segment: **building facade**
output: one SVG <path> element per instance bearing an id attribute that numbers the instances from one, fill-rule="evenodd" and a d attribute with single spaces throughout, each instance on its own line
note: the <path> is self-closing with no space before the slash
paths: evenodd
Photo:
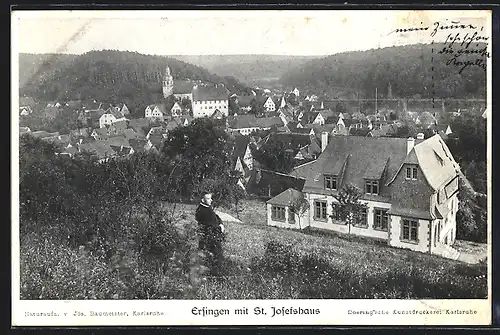
<path id="1" fill-rule="evenodd" d="M 194 118 L 211 117 L 216 110 L 220 111 L 223 115 L 227 117 L 229 113 L 229 91 L 222 85 L 198 85 L 193 88 L 193 96 L 192 109 Z"/>
<path id="2" fill-rule="evenodd" d="M 386 241 L 390 246 L 439 255 L 450 258 L 458 259 L 458 252 L 452 246 L 456 237 L 456 215 L 458 208 L 458 183 L 459 167 L 445 143 L 438 134 L 426 140 L 391 138 L 370 138 L 354 136 L 335 136 L 328 142 L 329 136 L 322 136 L 322 147 L 323 151 L 316 161 L 301 169 L 300 174 L 306 181 L 301 193 L 309 204 L 309 209 L 301 219 L 301 228 L 309 227 L 368 237 Z M 349 224 L 340 220 L 332 204 L 339 202 L 336 198 L 345 185 L 354 185 L 362 195 L 360 202 L 367 205 L 366 211 L 357 213 L 355 223 Z M 268 202 L 268 225 L 276 225 L 272 219 L 272 212 L 286 211 L 286 206 L 271 198 Z M 297 217 L 292 223 L 288 223 L 286 213 L 279 226 L 286 224 L 296 229 Z"/>

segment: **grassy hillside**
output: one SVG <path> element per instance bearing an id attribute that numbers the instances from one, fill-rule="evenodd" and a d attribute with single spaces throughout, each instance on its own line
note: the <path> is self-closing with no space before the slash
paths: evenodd
<path id="1" fill-rule="evenodd" d="M 170 66 L 174 79 L 185 79 L 200 80 L 213 83 L 224 83 L 229 90 L 237 92 L 245 87 L 234 78 L 217 76 L 198 66 L 193 65 L 171 58 L 160 56 L 143 55 L 135 52 L 111 51 L 93 51 L 77 56 L 51 55 L 20 55 L 20 77 L 24 78 L 24 83 L 20 90 L 20 94 L 31 96 L 37 100 L 64 100 L 93 99 L 111 102 L 126 102 L 131 110 L 136 106 L 144 107 L 149 104 L 162 100 L 162 82 L 166 66 Z M 43 64 L 42 68 L 37 66 Z"/>
<path id="2" fill-rule="evenodd" d="M 234 76 L 239 80 L 249 85 L 261 85 L 269 81 L 276 81 L 284 74 L 292 68 L 300 66 L 310 60 L 318 57 L 316 56 L 294 56 L 272 55 L 205 55 L 195 56 L 177 55 L 171 57 L 193 64 L 203 67 L 216 74 L 222 76 Z"/>
<path id="3" fill-rule="evenodd" d="M 280 81 L 285 85 L 302 87 L 303 91 L 307 89 L 333 96 L 348 97 L 356 100 L 359 92 L 360 98 L 374 98 L 376 88 L 378 88 L 378 98 L 390 97 L 391 93 L 393 97 L 411 97 L 418 95 L 424 98 L 456 98 L 485 97 L 486 87 L 486 72 L 480 66 L 469 66 L 460 72 L 463 66 L 459 66 L 446 63 L 454 56 L 449 54 L 440 54 L 439 51 L 443 49 L 444 45 L 435 43 L 393 47 L 365 51 L 347 52 L 312 60 L 293 69 L 283 75 Z M 479 54 L 464 54 L 459 57 L 459 61 L 475 61 L 480 58 L 486 64 L 486 57 Z M 485 44 L 480 44 L 476 46 L 470 46 L 471 50 L 480 50 Z"/>
<path id="4" fill-rule="evenodd" d="M 299 298 L 287 292 L 283 282 L 265 283 L 251 280 L 255 272 L 256 258 L 266 263 L 275 261 L 269 259 L 269 245 L 275 243 L 288 247 L 292 258 L 294 254 L 304 258 L 312 257 L 318 259 L 327 272 L 340 271 L 339 278 L 323 278 L 336 285 L 343 280 L 342 276 L 348 276 L 353 282 L 342 283 L 353 289 L 349 292 L 339 292 L 340 288 L 334 290 L 330 287 L 321 292 L 319 288 L 312 288 L 316 298 L 416 298 L 432 298 L 438 296 L 444 298 L 449 296 L 482 298 L 486 293 L 486 271 L 480 266 L 467 264 L 430 255 L 390 247 L 385 244 L 368 239 L 339 235 L 324 235 L 320 233 L 307 233 L 270 227 L 266 226 L 266 211 L 264 202 L 256 200 L 243 201 L 243 210 L 240 216 L 243 223 L 226 222 L 228 234 L 225 246 L 225 254 L 231 261 L 230 280 L 223 283 L 208 282 L 200 288 L 199 294 L 205 299 L 280 298 Z M 191 224 L 196 205 L 182 205 L 176 209 L 179 216 L 184 218 L 184 225 Z M 383 290 L 378 289 L 372 292 L 363 286 L 371 282 L 375 285 L 388 284 Z M 293 273 L 288 284 L 292 286 L 302 279 L 298 273 Z M 409 291 L 405 292 L 401 287 L 406 285 Z M 300 294 L 298 289 L 294 294 Z"/>

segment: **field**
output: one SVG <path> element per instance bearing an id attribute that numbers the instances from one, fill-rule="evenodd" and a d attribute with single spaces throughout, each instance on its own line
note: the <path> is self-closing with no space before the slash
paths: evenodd
<path id="1" fill-rule="evenodd" d="M 351 278 L 355 278 L 362 282 L 373 282 L 377 285 L 393 277 L 392 288 L 388 287 L 386 292 L 374 291 L 370 293 L 362 292 L 362 296 L 348 295 L 352 298 L 360 297 L 399 298 L 427 297 L 432 298 L 432 294 L 444 294 L 444 287 L 450 288 L 449 294 L 454 297 L 453 288 L 459 289 L 458 298 L 465 298 L 472 294 L 479 298 L 486 293 L 485 267 L 467 264 L 430 255 L 390 247 L 380 242 L 355 237 L 313 232 L 301 232 L 266 226 L 265 205 L 263 201 L 251 200 L 245 202 L 240 217 L 242 223 L 226 222 L 227 236 L 225 246 L 225 255 L 230 261 L 232 267 L 225 282 L 206 282 L 200 293 L 208 299 L 230 299 L 255 298 L 256 290 L 249 285 L 252 265 L 256 259 L 267 261 L 270 256 L 266 251 L 270 242 L 284 246 L 290 252 L 302 258 L 312 256 L 325 266 Z M 278 286 L 275 298 L 283 298 L 283 294 L 290 294 L 283 291 L 283 281 L 286 276 L 279 274 L 280 284 L 267 282 L 264 288 L 264 278 L 251 284 L 258 286 L 265 298 L 273 298 L 273 291 L 268 285 Z M 195 205 L 179 205 L 176 210 L 187 222 L 194 219 Z M 397 292 L 398 279 L 401 285 L 409 285 L 420 292 L 409 292 L 405 295 Z M 460 241 L 462 250 L 471 247 L 467 242 Z M 221 211 L 237 216 L 234 212 L 221 208 Z M 484 249 L 484 245 L 475 245 L 476 251 Z M 358 283 L 344 283 L 353 286 L 366 285 Z M 287 278 L 292 282 L 296 279 L 302 282 L 302 278 Z M 465 282 L 469 288 L 469 292 L 463 286 Z M 329 278 L 332 283 L 338 278 Z M 300 276 L 292 272 L 289 276 Z M 345 298 L 346 294 L 341 294 L 339 298 Z M 334 293 L 324 293 L 329 297 Z M 233 288 L 237 283 L 238 289 Z"/>

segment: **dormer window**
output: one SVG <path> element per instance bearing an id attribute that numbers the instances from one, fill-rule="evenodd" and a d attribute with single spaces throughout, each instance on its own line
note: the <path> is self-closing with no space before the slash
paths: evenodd
<path id="1" fill-rule="evenodd" d="M 366 180 L 365 183 L 365 193 L 367 194 L 378 195 L 379 193 L 379 181 L 377 180 Z"/>
<path id="2" fill-rule="evenodd" d="M 338 190 L 337 176 L 331 175 L 325 175 L 324 178 L 324 185 L 325 189 L 330 190 Z"/>
<path id="3" fill-rule="evenodd" d="M 406 169 L 406 179 L 409 180 L 417 180 L 417 166 L 407 166 Z"/>

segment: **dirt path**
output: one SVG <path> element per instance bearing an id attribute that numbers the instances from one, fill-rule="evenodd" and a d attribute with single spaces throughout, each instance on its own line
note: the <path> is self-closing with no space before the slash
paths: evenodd
<path id="1" fill-rule="evenodd" d="M 216 214 L 220 217 L 222 221 L 229 222 L 234 222 L 241 223 L 243 222 L 234 217 L 226 213 L 215 210 Z"/>
<path id="2" fill-rule="evenodd" d="M 453 246 L 456 250 L 460 252 L 458 260 L 464 262 L 471 264 L 476 264 L 480 261 L 486 258 L 488 254 L 488 249 L 487 244 L 481 243 L 470 242 L 470 241 L 457 240 Z"/>

